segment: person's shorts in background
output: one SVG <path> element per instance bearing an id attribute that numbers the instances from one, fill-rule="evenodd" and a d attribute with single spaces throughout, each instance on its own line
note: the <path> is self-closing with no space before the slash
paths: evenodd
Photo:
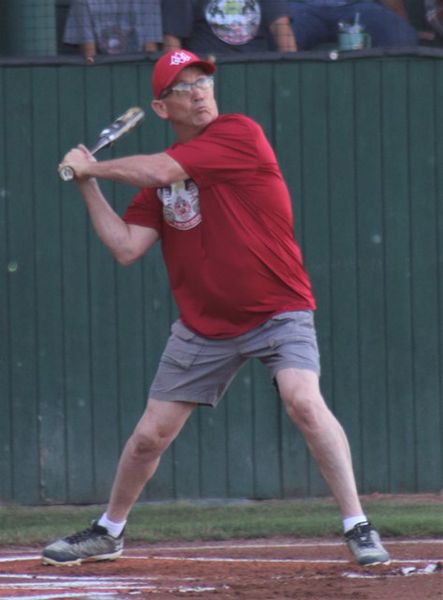
<path id="1" fill-rule="evenodd" d="M 259 359 L 270 371 L 273 379 L 281 369 L 290 368 L 306 369 L 320 374 L 320 362 L 313 315 L 312 311 L 292 311 L 278 314 L 260 326 L 240 336 L 223 340 L 206 338 L 198 335 L 189 329 L 179 320 L 172 325 L 171 332 L 149 392 L 149 398 L 170 401 L 183 401 L 216 406 L 234 377 L 245 362 L 252 358 Z"/>
<path id="2" fill-rule="evenodd" d="M 353 23 L 358 12 L 360 23 L 370 36 L 374 47 L 415 47 L 418 43 L 418 34 L 414 27 L 392 10 L 373 0 L 357 0 L 340 3 L 334 6 L 332 0 L 329 4 L 324 0 L 289 0 L 288 9 L 299 50 L 309 50 L 320 44 L 327 43 L 336 43 L 339 30 L 339 22 Z"/>

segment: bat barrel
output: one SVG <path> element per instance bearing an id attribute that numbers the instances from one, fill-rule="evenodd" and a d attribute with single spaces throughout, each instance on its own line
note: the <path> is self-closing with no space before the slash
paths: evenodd
<path id="1" fill-rule="evenodd" d="M 97 153 L 100 150 L 112 144 L 112 139 L 108 136 L 103 136 L 98 139 L 98 140 L 94 146 L 90 151 L 93 155 Z"/>

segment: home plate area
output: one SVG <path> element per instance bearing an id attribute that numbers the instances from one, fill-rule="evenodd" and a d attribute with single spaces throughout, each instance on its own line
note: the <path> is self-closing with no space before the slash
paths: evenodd
<path id="1" fill-rule="evenodd" d="M 405 540 L 385 541 L 392 558 L 391 564 L 362 567 L 352 561 L 347 549 L 341 541 L 272 539 L 249 541 L 233 541 L 198 543 L 156 544 L 140 546 L 129 545 L 118 561 L 88 563 L 72 567 L 43 566 L 35 549 L 0 549 L 0 599 L 56 600 L 66 598 L 90 600 L 167 599 L 174 598 L 260 599 L 335 600 L 443 600 L 443 540 Z"/>

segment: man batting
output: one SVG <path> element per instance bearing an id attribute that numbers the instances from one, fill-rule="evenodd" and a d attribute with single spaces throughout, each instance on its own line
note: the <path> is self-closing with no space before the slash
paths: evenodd
<path id="1" fill-rule="evenodd" d="M 43 563 L 74 565 L 86 560 L 116 559 L 122 552 L 125 523 L 143 488 L 154 474 L 164 451 L 172 443 L 195 408 L 202 405 L 216 406 L 240 367 L 249 359 L 258 358 L 269 370 L 291 420 L 302 433 L 341 511 L 346 543 L 357 561 L 363 565 L 389 561 L 375 528 L 369 523 L 358 498 L 348 442 L 341 426 L 326 405 L 319 388 L 320 366 L 313 315 L 315 303 L 298 244 L 294 240 L 291 200 L 274 153 L 259 124 L 241 114 L 219 115 L 213 91 L 214 64 L 181 49 L 164 54 L 155 65 L 152 80 L 154 113 L 171 124 L 177 141 L 163 152 L 98 162 L 83 145 L 66 154 L 61 165 L 71 167 L 99 238 L 121 265 L 129 265 L 146 254 L 156 242 L 160 241 L 172 291 L 179 310 L 179 319 L 174 323 L 149 392 L 146 409 L 122 452 L 106 512 L 85 530 L 52 543 L 43 550 Z M 121 182 L 140 188 L 122 219 L 107 203 L 96 178 Z"/>

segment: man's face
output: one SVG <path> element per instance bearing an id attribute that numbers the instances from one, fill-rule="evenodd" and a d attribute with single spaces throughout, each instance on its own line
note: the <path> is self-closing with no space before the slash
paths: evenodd
<path id="1" fill-rule="evenodd" d="M 204 128 L 218 116 L 218 108 L 214 97 L 213 86 L 207 80 L 207 74 L 200 68 L 192 66 L 184 69 L 174 81 L 167 92 L 167 94 L 161 101 L 166 112 L 166 118 L 171 122 L 172 126 L 198 131 Z M 186 83 L 195 84 L 195 82 L 199 82 L 188 90 L 180 91 L 180 84 L 177 90 L 172 89 L 181 83 Z"/>

